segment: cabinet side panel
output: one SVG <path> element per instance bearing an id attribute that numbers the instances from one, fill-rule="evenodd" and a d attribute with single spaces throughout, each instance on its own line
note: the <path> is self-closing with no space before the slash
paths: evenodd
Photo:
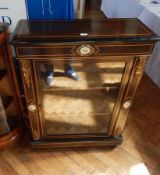
<path id="1" fill-rule="evenodd" d="M 130 79 L 127 90 L 122 101 L 122 103 L 120 107 L 120 110 L 116 124 L 113 134 L 113 136 L 117 136 L 121 135 L 124 129 L 125 123 L 126 123 L 127 115 L 132 104 L 132 101 L 137 88 L 141 79 L 143 74 L 144 66 L 148 57 L 149 56 L 140 56 L 135 58 L 134 67 L 133 67 Z"/>
<path id="2" fill-rule="evenodd" d="M 28 111 L 32 134 L 34 140 L 39 140 L 41 137 L 40 127 L 38 113 L 38 109 L 36 97 L 35 92 L 34 81 L 32 75 L 33 75 L 32 70 L 32 65 L 31 61 L 25 60 L 20 60 L 21 67 L 22 71 L 22 76 L 23 82 L 25 93 L 27 104 Z"/>
<path id="3" fill-rule="evenodd" d="M 107 134 L 111 136 L 113 132 L 117 121 L 117 117 L 119 113 L 120 109 L 120 106 L 123 98 L 124 92 L 125 94 L 126 87 L 128 83 L 131 72 L 133 65 L 134 57 L 130 57 L 126 62 L 126 66 L 123 74 L 121 85 L 119 92 L 118 98 L 117 98 L 114 110 L 112 115 L 112 119 L 110 123 L 109 129 Z"/>

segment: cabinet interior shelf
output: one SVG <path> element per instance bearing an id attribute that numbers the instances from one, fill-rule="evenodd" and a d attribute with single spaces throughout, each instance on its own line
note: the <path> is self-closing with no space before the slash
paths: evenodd
<path id="1" fill-rule="evenodd" d="M 83 91 L 88 90 L 103 90 L 110 91 L 110 90 L 114 91 L 120 88 L 118 87 L 121 85 L 116 85 L 118 86 L 109 86 L 99 87 L 95 87 L 81 88 L 67 88 L 63 87 L 65 88 L 58 87 L 52 86 L 54 87 L 45 87 L 42 89 L 44 92 L 53 91 L 64 91 L 69 90 L 73 91 L 77 90 L 81 91 L 85 90 Z"/>

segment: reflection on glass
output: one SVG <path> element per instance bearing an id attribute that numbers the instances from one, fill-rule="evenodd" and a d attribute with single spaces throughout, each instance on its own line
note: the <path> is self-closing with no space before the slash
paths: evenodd
<path id="1" fill-rule="evenodd" d="M 102 133 L 106 133 L 110 122 L 115 103 L 116 98 L 120 87 L 123 72 L 125 67 L 125 63 L 123 62 L 116 63 L 112 62 L 105 63 L 78 63 L 70 64 L 80 78 L 80 81 L 76 81 L 72 78 L 66 75 L 64 69 L 64 65 L 59 63 L 60 64 L 54 64 L 54 80 L 52 86 L 48 86 L 45 80 L 46 76 L 46 72 L 45 63 L 37 63 L 37 69 L 38 77 L 40 102 L 42 107 L 42 112 L 45 119 L 45 126 L 47 135 L 64 134 L 83 134 Z"/>
<path id="2" fill-rule="evenodd" d="M 52 64 L 45 64 L 46 72 L 46 83 L 48 86 L 52 86 L 54 83 L 54 65 Z M 77 74 L 76 72 L 71 65 L 72 64 L 63 64 L 64 68 L 64 76 L 66 76 L 71 78 L 77 81 L 81 80 L 80 79 L 80 78 Z"/>

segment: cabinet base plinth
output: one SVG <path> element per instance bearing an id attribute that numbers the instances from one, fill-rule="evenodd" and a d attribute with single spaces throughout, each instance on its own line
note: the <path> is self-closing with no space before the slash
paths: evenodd
<path id="1" fill-rule="evenodd" d="M 122 144 L 123 140 L 122 136 L 118 136 L 120 137 L 113 137 L 97 138 L 91 138 L 83 139 L 85 138 L 79 139 L 54 139 L 50 140 L 36 141 L 32 141 L 31 144 L 33 148 L 45 148 L 62 147 L 81 147 L 98 146 L 104 146 L 113 147 Z"/>

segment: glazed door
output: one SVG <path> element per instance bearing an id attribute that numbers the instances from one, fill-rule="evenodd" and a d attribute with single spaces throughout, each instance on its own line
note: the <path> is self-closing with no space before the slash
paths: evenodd
<path id="1" fill-rule="evenodd" d="M 34 66 L 36 90 L 39 109 L 40 124 L 42 129 L 42 138 L 51 138 L 57 136 L 72 135 L 72 137 L 75 135 L 83 136 L 88 135 L 92 136 L 99 135 L 107 135 L 112 120 L 117 111 L 118 104 L 121 99 L 122 94 L 122 90 L 124 87 L 124 81 L 127 81 L 126 77 L 128 73 L 130 62 L 121 61 L 93 62 L 64 62 L 42 61 L 34 61 Z M 48 73 L 52 78 L 52 83 L 48 84 Z M 71 73 L 70 75 L 69 70 Z"/>

